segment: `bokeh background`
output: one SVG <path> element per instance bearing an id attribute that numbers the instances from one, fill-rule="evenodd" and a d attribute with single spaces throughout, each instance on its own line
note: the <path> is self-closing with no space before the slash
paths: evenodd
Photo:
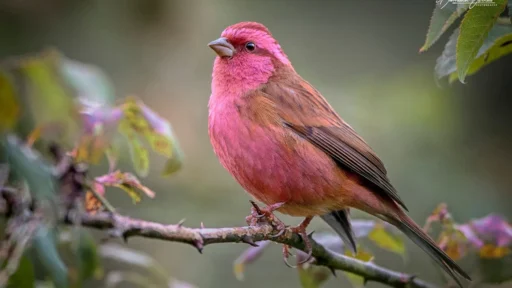
<path id="1" fill-rule="evenodd" d="M 152 172 L 144 182 L 158 193 L 156 199 L 144 201 L 136 206 L 121 192 L 112 192 L 107 196 L 124 214 L 165 223 L 175 223 L 185 217 L 189 226 L 221 227 L 243 225 L 250 208 L 247 195 L 219 164 L 211 149 L 207 134 L 207 105 L 214 54 L 205 44 L 217 38 L 225 27 L 236 22 L 250 20 L 264 23 L 279 41 L 299 73 L 321 91 L 341 116 L 359 132 L 382 158 L 392 180 L 416 221 L 422 223 L 439 202 L 446 202 L 457 221 L 463 222 L 495 212 L 512 219 L 511 187 L 512 135 L 510 56 L 501 59 L 467 79 L 468 84 L 437 82 L 433 73 L 436 57 L 441 54 L 447 35 L 425 55 L 417 53 L 423 42 L 435 1 L 407 0 L 379 1 L 375 0 L 349 1 L 262 0 L 258 1 L 224 0 L 141 0 L 107 1 L 48 0 L 44 1 L 2 0 L 0 4 L 0 59 L 39 51 L 47 47 L 55 47 L 72 59 L 97 65 L 107 73 L 115 86 L 117 96 L 136 95 L 157 112 L 171 121 L 185 155 L 185 163 L 182 170 L 170 178 L 160 178 L 159 173 L 163 160 L 153 159 Z M 273 245 L 259 261 L 248 268 L 244 282 L 237 281 L 233 274 L 232 263 L 246 247 L 239 244 L 207 246 L 202 256 L 191 247 L 180 244 L 131 238 L 129 246 L 149 253 L 163 265 L 169 274 L 200 287 L 298 287 L 297 272 L 283 265 L 279 246 Z M 405 261 L 398 256 L 375 249 L 376 262 L 390 268 L 420 275 L 427 279 L 439 279 L 438 272 L 426 254 L 408 241 L 408 256 Z M 327 287 L 346 287 L 349 283 L 341 276 L 329 281 Z M 329 228 L 316 219 L 310 228 L 319 231 Z M 282 216 L 287 223 L 294 224 L 301 220 Z M 129 169 L 129 158 L 120 163 Z M 369 217 L 357 211 L 354 217 Z M 89 287 L 104 287 L 97 281 Z M 369 287 L 381 287 L 371 282 Z"/>

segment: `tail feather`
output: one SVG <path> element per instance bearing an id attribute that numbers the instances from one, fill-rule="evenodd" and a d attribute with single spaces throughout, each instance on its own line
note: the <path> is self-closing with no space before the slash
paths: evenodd
<path id="1" fill-rule="evenodd" d="M 328 214 L 322 215 L 321 218 L 331 226 L 342 239 L 344 243 L 351 251 L 355 255 L 357 252 L 355 237 L 352 228 L 349 218 L 349 209 L 342 209 L 344 210 L 334 211 Z"/>
<path id="2" fill-rule="evenodd" d="M 410 238 L 411 240 L 421 248 L 437 263 L 455 280 L 460 287 L 463 287 L 459 279 L 456 275 L 455 272 L 468 280 L 471 280 L 470 276 L 457 264 L 443 251 L 439 248 L 431 237 L 427 234 L 409 217 L 404 213 L 400 216 L 400 220 L 396 219 L 385 219 L 394 225 Z"/>

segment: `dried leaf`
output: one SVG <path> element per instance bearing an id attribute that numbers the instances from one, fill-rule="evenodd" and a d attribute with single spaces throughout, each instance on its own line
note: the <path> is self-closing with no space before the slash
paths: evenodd
<path id="1" fill-rule="evenodd" d="M 136 176 L 130 173 L 123 173 L 118 170 L 108 174 L 96 178 L 95 181 L 105 186 L 110 186 L 117 187 L 124 190 L 132 199 L 135 204 L 141 200 L 141 192 L 148 196 L 148 197 L 153 198 L 155 195 L 153 191 L 140 183 Z"/>
<path id="2" fill-rule="evenodd" d="M 85 204 L 84 204 L 86 212 L 90 213 L 91 214 L 95 214 L 102 208 L 102 204 L 100 200 L 95 196 L 94 195 L 91 191 L 87 191 L 85 197 Z"/>
<path id="3" fill-rule="evenodd" d="M 170 124 L 141 102 L 130 96 L 125 102 L 122 107 L 123 107 L 124 116 L 121 121 L 119 126 L 120 132 L 130 139 L 136 139 L 131 136 L 133 134 L 144 137 L 150 144 L 154 151 L 164 156 L 168 159 L 163 174 L 168 175 L 178 170 L 181 166 L 181 160 L 182 156 L 176 139 L 174 135 Z M 136 146 L 141 148 L 141 145 Z M 138 162 L 134 161 L 135 165 Z"/>
<path id="4" fill-rule="evenodd" d="M 442 228 L 437 241 L 439 247 L 449 255 L 452 259 L 457 260 L 463 258 L 467 253 L 469 248 L 468 245 L 468 241 L 464 233 L 460 230 L 458 225 L 454 221 L 445 203 L 440 203 L 433 212 L 427 219 L 424 229 L 427 233 L 433 223 L 440 223 Z"/>
<path id="5" fill-rule="evenodd" d="M 427 229 L 432 223 L 437 222 L 441 223 L 441 231 L 438 242 L 440 247 L 454 260 L 460 259 L 471 253 L 478 255 L 479 278 L 482 283 L 502 283 L 512 279 L 512 271 L 510 268 L 512 264 L 512 254 L 510 250 L 512 243 L 512 227 L 504 218 L 498 215 L 492 214 L 482 218 L 473 220 L 468 223 L 462 224 L 456 224 L 451 215 L 447 210 L 446 205 L 442 204 L 434 212 L 427 221 Z"/>
<path id="6" fill-rule="evenodd" d="M 440 234 L 438 242 L 439 247 L 449 256 L 454 260 L 458 260 L 462 258 L 467 254 L 468 250 L 468 243 L 467 239 L 462 232 L 454 226 L 451 228 L 447 228 Z"/>
<path id="7" fill-rule="evenodd" d="M 75 160 L 79 162 L 81 161 L 93 164 L 97 164 L 103 155 L 111 148 L 114 131 L 123 114 L 121 109 L 103 105 L 98 102 L 86 101 L 82 100 L 80 112 L 84 126 L 83 131 L 76 150 Z"/>
<path id="8" fill-rule="evenodd" d="M 508 247 L 499 246 L 495 246 L 491 244 L 487 244 L 480 248 L 479 254 L 481 258 L 502 258 L 506 256 L 510 253 L 510 248 Z"/>

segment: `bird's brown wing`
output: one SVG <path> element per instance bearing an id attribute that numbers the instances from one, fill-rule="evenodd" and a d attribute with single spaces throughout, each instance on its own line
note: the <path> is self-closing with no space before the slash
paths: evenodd
<path id="1" fill-rule="evenodd" d="M 313 88 L 310 84 L 299 78 L 288 82 L 270 82 L 259 92 L 269 98 L 283 123 L 293 131 L 319 148 L 336 161 L 339 166 L 360 175 L 368 185 L 373 186 L 373 190 L 389 197 L 395 201 L 407 211 L 407 208 L 388 179 L 384 165 L 375 153 L 363 139 L 347 124 L 341 119 L 318 91 Z"/>

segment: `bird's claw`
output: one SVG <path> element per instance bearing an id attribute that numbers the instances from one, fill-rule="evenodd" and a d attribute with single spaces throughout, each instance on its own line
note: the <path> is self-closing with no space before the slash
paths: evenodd
<path id="1" fill-rule="evenodd" d="M 251 226 L 256 226 L 263 223 L 271 225 L 276 233 L 269 236 L 269 238 L 276 238 L 282 236 L 288 228 L 288 227 L 272 213 L 285 203 L 277 203 L 261 209 L 254 201 L 250 201 L 251 205 L 251 215 L 246 217 L 247 224 Z M 306 258 L 298 262 L 297 265 L 302 265 L 309 261 L 312 257 L 312 245 L 309 236 L 306 231 L 306 228 L 311 221 L 312 217 L 307 217 L 301 224 L 296 227 L 291 228 L 291 231 L 300 235 L 304 243 L 307 254 Z M 291 254 L 289 250 L 291 248 L 287 245 L 283 245 L 283 260 L 288 267 L 295 268 L 298 266 L 291 265 L 288 261 L 288 259 Z"/>
<path id="2" fill-rule="evenodd" d="M 290 268 L 296 268 L 296 266 L 290 264 L 288 261 L 289 256 L 292 255 L 289 250 L 290 249 L 288 245 L 283 245 L 283 260 L 286 266 L 288 266 Z"/>
<path id="3" fill-rule="evenodd" d="M 276 230 L 278 231 L 277 236 L 273 235 L 273 238 L 281 236 L 285 232 L 281 230 L 286 229 L 286 225 L 273 214 L 273 212 L 285 203 L 277 203 L 269 206 L 265 208 L 260 208 L 255 202 L 251 200 L 250 202 L 252 206 L 251 211 L 251 215 L 247 216 L 246 219 L 247 224 L 251 226 L 256 226 L 261 223 L 266 223 L 272 226 Z"/>
<path id="4" fill-rule="evenodd" d="M 297 266 L 304 264 L 310 261 L 312 257 L 312 251 L 313 253 L 311 242 L 309 236 L 306 231 L 306 228 L 309 224 L 311 220 L 310 218 L 306 218 L 299 226 L 291 228 L 291 231 L 300 235 L 304 243 L 305 247 L 305 253 L 307 250 L 307 254 L 304 260 L 298 261 Z M 284 245 L 283 250 L 284 261 L 286 265 L 290 267 L 295 268 L 296 266 L 290 265 L 287 260 L 290 254 L 289 251 L 289 247 L 286 245 Z"/>
<path id="5" fill-rule="evenodd" d="M 277 238 L 281 236 L 285 233 L 286 229 L 286 227 L 280 230 L 277 228 L 274 229 L 279 231 L 275 234 L 270 235 L 269 237 L 272 238 Z"/>

